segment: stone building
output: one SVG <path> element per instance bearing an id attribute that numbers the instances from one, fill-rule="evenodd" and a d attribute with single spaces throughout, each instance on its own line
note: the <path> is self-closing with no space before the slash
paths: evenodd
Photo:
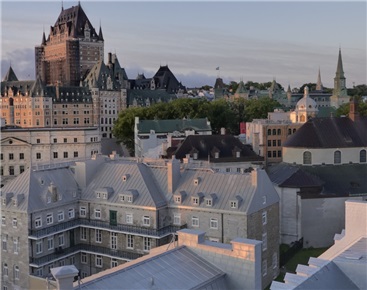
<path id="1" fill-rule="evenodd" d="M 46 40 L 45 31 L 43 34 L 41 45 L 35 47 L 36 78 L 40 78 L 45 85 L 55 85 L 59 83 L 63 86 L 78 86 L 92 67 L 100 60 L 103 60 L 104 54 L 104 41 L 101 26 L 98 33 L 92 25 L 79 2 L 77 6 L 73 6 L 67 9 L 62 9 L 54 25 L 50 27 L 49 35 Z"/>
<path id="2" fill-rule="evenodd" d="M 195 169 L 174 159 L 169 161 L 123 160 L 112 154 L 109 158 L 99 156 L 87 161 L 53 169 L 39 168 L 35 170 L 28 169 L 14 180 L 6 184 L 1 190 L 2 206 L 2 237 L 3 243 L 2 276 L 3 286 L 29 289 L 27 275 L 47 277 L 51 268 L 72 264 L 79 270 L 82 278 L 137 258 L 149 252 L 151 248 L 166 244 L 174 238 L 174 233 L 182 228 L 196 229 L 206 231 L 209 240 L 227 243 L 238 237 L 262 241 L 262 254 L 261 269 L 262 285 L 268 285 L 278 273 L 279 243 L 279 198 L 264 170 L 255 170 L 250 173 L 221 173 L 206 169 Z"/>

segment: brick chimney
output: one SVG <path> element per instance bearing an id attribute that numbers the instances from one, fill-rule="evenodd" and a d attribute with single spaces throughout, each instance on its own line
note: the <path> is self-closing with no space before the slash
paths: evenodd
<path id="1" fill-rule="evenodd" d="M 353 121 L 357 121 L 355 120 L 359 117 L 358 106 L 358 102 L 354 96 L 350 101 L 350 103 L 349 118 Z"/>

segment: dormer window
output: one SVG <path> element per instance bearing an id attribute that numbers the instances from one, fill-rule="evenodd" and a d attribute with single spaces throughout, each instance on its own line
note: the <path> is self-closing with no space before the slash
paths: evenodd
<path id="1" fill-rule="evenodd" d="M 199 205 L 199 198 L 197 197 L 193 197 L 192 200 L 192 204 L 195 205 Z"/>
<path id="2" fill-rule="evenodd" d="M 101 193 L 100 192 L 96 192 L 96 198 L 100 198 L 101 197 Z"/>
<path id="3" fill-rule="evenodd" d="M 119 194 L 119 198 L 120 202 L 124 202 L 133 203 L 135 201 L 139 194 L 137 190 L 129 190 L 123 193 Z"/>
<path id="4" fill-rule="evenodd" d="M 240 158 L 240 154 L 241 152 L 240 151 L 236 151 L 236 158 Z"/>
<path id="5" fill-rule="evenodd" d="M 206 201 L 206 206 L 212 206 L 213 204 L 213 200 L 211 198 L 207 198 Z"/>
<path id="6" fill-rule="evenodd" d="M 230 201 L 230 207 L 236 209 L 238 208 L 238 202 L 236 201 Z"/>
<path id="7" fill-rule="evenodd" d="M 182 201 L 181 196 L 175 196 L 175 203 L 181 203 Z"/>
<path id="8" fill-rule="evenodd" d="M 230 200 L 229 203 L 231 209 L 238 209 L 240 206 L 240 202 L 241 204 L 242 198 L 238 195 L 236 195 L 234 199 Z"/>
<path id="9" fill-rule="evenodd" d="M 183 200 L 184 200 L 186 196 L 186 192 L 185 191 L 181 191 L 178 193 L 174 194 L 174 202 L 178 204 L 181 204 Z"/>

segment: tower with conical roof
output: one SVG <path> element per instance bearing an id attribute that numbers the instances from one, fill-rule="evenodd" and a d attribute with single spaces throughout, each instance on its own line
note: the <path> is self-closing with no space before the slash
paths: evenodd
<path id="1" fill-rule="evenodd" d="M 323 85 L 321 79 L 321 77 L 320 68 L 319 68 L 317 81 L 316 86 L 316 91 L 323 91 Z"/>
<path id="2" fill-rule="evenodd" d="M 334 79 L 334 85 L 333 94 L 331 98 L 330 99 L 330 105 L 333 107 L 337 108 L 341 105 L 345 103 L 349 103 L 349 98 L 347 94 L 346 81 L 344 74 L 342 59 L 341 50 L 339 47 L 338 63 L 337 64 L 336 75 Z"/>
<path id="3" fill-rule="evenodd" d="M 78 1 L 78 5 L 67 9 L 62 9 L 54 25 L 50 27 L 50 31 L 48 37 L 43 33 L 41 45 L 35 47 L 36 73 L 36 78 L 39 76 L 46 85 L 54 85 L 58 82 L 63 86 L 78 86 L 90 70 L 98 61 L 104 57 L 104 41 L 101 26 L 98 31 L 94 28 Z"/>

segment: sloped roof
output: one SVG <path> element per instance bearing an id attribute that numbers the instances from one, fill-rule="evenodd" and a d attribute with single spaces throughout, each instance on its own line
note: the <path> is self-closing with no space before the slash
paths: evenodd
<path id="1" fill-rule="evenodd" d="M 185 139 L 175 152 L 173 153 L 177 159 L 182 159 L 186 157 L 186 154 L 190 154 L 194 148 L 197 150 L 199 160 L 208 160 L 208 155 L 210 155 L 210 162 L 233 162 L 256 161 L 262 161 L 265 159 L 259 156 L 252 150 L 251 146 L 241 143 L 238 138 L 231 135 L 189 135 Z M 216 147 L 219 151 L 219 158 L 212 158 L 211 151 Z M 240 151 L 240 157 L 236 157 L 236 151 Z M 172 156 L 168 156 L 169 159 Z"/>
<path id="2" fill-rule="evenodd" d="M 13 81 L 18 81 L 18 79 L 13 70 L 11 66 L 10 66 L 6 74 L 3 79 L 4 82 Z"/>
<path id="3" fill-rule="evenodd" d="M 195 130 L 196 132 L 201 131 L 211 131 L 211 126 L 206 118 L 200 118 L 196 119 L 182 119 L 160 120 L 140 120 L 138 126 L 137 124 L 138 129 L 138 133 L 150 133 L 151 130 L 153 130 L 157 133 L 171 133 L 175 131 L 183 132 L 186 130 Z"/>
<path id="4" fill-rule="evenodd" d="M 177 98 L 175 94 L 171 94 L 164 90 L 160 89 L 155 90 L 145 89 L 128 89 L 127 92 L 127 102 L 129 106 L 130 106 L 134 105 L 134 101 L 135 101 L 137 106 L 138 106 L 146 107 L 146 103 L 149 99 L 150 104 L 152 104 L 162 102 L 168 102 Z"/>
<path id="5" fill-rule="evenodd" d="M 363 118 L 361 117 L 355 121 L 353 121 L 349 118 L 345 117 L 336 118 L 330 117 L 328 118 L 312 118 L 299 128 L 296 133 L 290 136 L 284 143 L 284 147 L 315 148 L 337 148 L 360 147 L 367 147 L 367 118 Z"/>
<path id="6" fill-rule="evenodd" d="M 228 289 L 224 280 L 225 273 L 204 259 L 194 253 L 186 247 L 182 246 L 152 257 L 130 266 L 126 265 L 110 273 L 101 277 L 80 284 L 77 288 L 82 290 L 97 289 L 224 289 Z"/>

